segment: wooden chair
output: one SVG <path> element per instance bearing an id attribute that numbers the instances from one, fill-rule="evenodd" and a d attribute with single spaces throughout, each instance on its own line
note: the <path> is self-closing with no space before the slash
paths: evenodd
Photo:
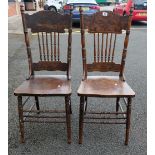
<path id="1" fill-rule="evenodd" d="M 83 15 L 83 11 L 81 6 L 80 11 L 81 35 L 82 52 L 83 70 L 83 78 L 80 85 L 78 89 L 78 96 L 80 96 L 79 119 L 79 143 L 82 144 L 83 134 L 83 129 L 84 123 L 90 123 L 113 124 L 126 124 L 126 132 L 125 145 L 128 144 L 130 124 L 131 107 L 131 103 L 132 99 L 135 95 L 134 91 L 130 87 L 125 80 L 124 75 L 123 76 L 124 71 L 127 49 L 129 38 L 132 14 L 132 9 L 130 16 L 120 16 L 109 11 L 103 12 L 98 12 L 90 16 Z M 88 97 L 116 98 L 116 111 L 105 112 L 87 112 L 87 101 Z M 89 43 L 89 48 L 92 44 L 94 50 L 91 56 L 91 52 L 86 49 L 86 39 L 85 31 L 88 30 L 88 35 L 92 35 L 93 41 L 92 39 L 93 44 Z M 121 35 L 125 35 L 123 41 L 122 52 L 116 52 L 115 48 L 117 44 L 116 38 Z M 95 71 L 102 72 L 105 74 L 108 72 L 115 72 L 116 76 L 101 76 L 103 75 L 98 76 L 88 75 L 89 72 L 93 72 Z M 120 111 L 119 110 L 119 106 L 121 110 L 123 110 L 120 102 L 120 98 L 124 99 L 126 106 L 126 111 Z M 115 58 L 118 59 L 118 57 L 114 54 L 120 54 L 120 59 L 119 63 L 115 63 Z M 87 60 L 92 56 L 93 58 L 93 63 L 88 63 Z M 126 30 L 126 34 L 122 34 L 122 30 Z M 95 117 L 98 113 L 101 117 Z"/>
<path id="2" fill-rule="evenodd" d="M 70 73 L 71 67 L 71 54 L 72 32 L 72 19 L 71 10 L 69 15 L 62 15 L 54 12 L 48 11 L 40 11 L 31 15 L 24 13 L 24 6 L 21 6 L 21 13 L 22 17 L 25 40 L 27 51 L 28 60 L 29 68 L 29 75 L 28 79 L 21 84 L 14 92 L 18 99 L 19 124 L 20 128 L 20 141 L 24 144 L 24 122 L 39 122 L 62 123 L 66 123 L 67 129 L 67 133 L 68 143 L 71 143 L 71 97 L 70 99 L 71 93 L 71 77 Z M 39 97 L 48 97 L 48 96 L 52 97 L 53 96 L 61 96 L 65 98 L 65 110 L 41 110 L 39 106 Z M 64 41 L 59 37 L 65 33 L 65 29 L 68 30 L 66 34 L 68 36 L 67 38 L 66 51 L 66 62 L 60 60 L 62 52 L 60 52 L 60 40 Z M 23 96 L 34 97 L 36 103 L 29 109 L 24 109 L 25 104 L 28 100 L 28 97 L 25 101 L 21 101 Z M 31 41 L 30 37 L 29 32 L 36 34 L 37 45 L 33 46 L 32 51 L 31 50 Z M 67 73 L 63 75 L 48 75 L 52 71 L 60 71 Z M 33 56 L 37 53 L 40 60 L 33 61 Z M 41 76 L 39 71 L 51 71 L 46 74 L 42 75 Z M 36 110 L 32 107 L 36 104 Z M 27 31 L 29 27 L 32 31 Z M 53 113 L 58 115 L 52 115 Z M 63 116 L 59 116 L 63 114 L 64 112 Z M 34 73 L 37 72 L 37 75 Z M 38 113 L 38 115 L 35 114 Z"/>

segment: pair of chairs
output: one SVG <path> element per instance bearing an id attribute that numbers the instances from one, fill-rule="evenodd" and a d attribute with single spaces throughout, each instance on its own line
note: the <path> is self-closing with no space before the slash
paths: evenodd
<path id="1" fill-rule="evenodd" d="M 40 11 L 32 15 L 24 14 L 24 6 L 21 6 L 21 12 L 27 52 L 29 68 L 29 76 L 14 92 L 18 100 L 19 123 L 20 131 L 20 141 L 24 143 L 24 122 L 39 122 L 66 123 L 67 129 L 67 139 L 68 143 L 71 143 L 71 116 L 72 112 L 71 105 L 71 62 L 72 28 L 72 9 L 68 15 L 63 15 L 49 11 Z M 128 144 L 130 124 L 131 108 L 131 101 L 135 94 L 134 92 L 126 82 L 123 74 L 124 72 L 125 62 L 129 37 L 132 16 L 121 16 L 114 14 L 111 12 L 97 12 L 91 16 L 83 15 L 82 7 L 80 7 L 80 17 L 81 39 L 82 50 L 83 72 L 83 77 L 77 93 L 80 98 L 79 117 L 79 143 L 82 144 L 83 130 L 84 123 L 118 124 L 126 124 L 126 129 L 125 144 Z M 87 112 L 87 101 L 88 97 L 116 98 L 116 111 L 106 112 Z M 46 97 L 48 96 L 61 96 L 65 98 L 65 110 L 62 111 L 58 110 L 41 110 L 39 106 L 39 97 Z M 115 63 L 115 54 L 116 40 L 117 36 L 122 34 L 122 30 L 127 30 L 123 40 L 124 45 L 122 50 L 116 54 L 120 54 L 121 59 L 119 63 Z M 86 35 L 91 34 L 93 39 L 93 63 L 87 63 L 87 58 L 92 57 L 91 53 L 86 50 Z M 120 74 L 117 76 L 88 76 L 88 73 L 93 71 L 106 72 L 115 72 Z M 36 34 L 38 45 L 35 45 L 36 50 L 31 51 L 30 45 L 31 41 L 28 29 L 30 27 L 32 33 Z M 38 71 L 62 71 L 66 72 L 66 75 L 50 75 L 49 74 L 39 75 L 34 73 Z M 30 97 L 34 97 L 35 101 L 29 110 L 24 107 Z M 126 111 L 123 111 L 120 101 L 122 97 L 126 106 Z M 65 54 L 59 51 L 66 49 L 64 47 L 60 47 L 67 44 L 67 53 Z M 51 114 L 65 113 L 65 116 L 55 115 L 57 116 Z M 95 121 L 93 120 L 110 120 L 108 121 Z M 64 54 L 67 59 L 64 63 Z M 22 101 L 24 96 L 29 97 Z M 86 30 L 88 30 L 88 34 L 84 34 Z M 63 40 L 63 44 L 60 44 L 60 40 Z M 96 115 L 100 115 L 102 117 L 96 117 Z M 39 57 L 37 58 L 37 53 L 39 53 Z M 36 104 L 36 110 L 33 108 Z M 64 33 L 67 28 L 68 32 Z M 34 59 L 38 59 L 35 62 Z M 63 61 L 60 61 L 61 58 Z M 49 114 L 51 115 L 44 115 Z"/>

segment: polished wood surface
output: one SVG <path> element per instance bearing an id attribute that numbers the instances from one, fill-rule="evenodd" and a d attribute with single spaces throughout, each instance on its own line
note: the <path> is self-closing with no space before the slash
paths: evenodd
<path id="1" fill-rule="evenodd" d="M 123 16 L 123 17 L 108 11 L 106 12 L 107 11 L 98 12 L 90 16 L 85 15 L 84 13 L 84 16 L 81 10 L 81 38 L 82 50 L 83 70 L 83 77 L 85 80 L 87 76 L 87 72 L 99 71 L 103 72 L 107 72 L 111 71 L 114 72 L 118 72 L 121 79 L 124 79 L 123 74 L 125 66 L 125 61 L 127 53 L 127 49 L 129 40 L 130 29 L 131 23 L 131 16 Z M 87 52 L 88 52 L 86 48 L 85 33 L 86 29 L 88 29 L 88 33 L 94 35 L 93 44 L 94 48 L 94 52 L 93 50 L 94 58 L 93 56 L 94 61 L 91 63 L 87 63 Z M 115 47 L 118 45 L 117 39 L 118 35 L 121 36 L 124 29 L 126 33 L 123 41 L 124 45 L 122 49 L 119 53 L 121 53 L 121 60 L 120 62 L 116 62 L 116 58 L 119 57 L 115 54 L 119 52 L 117 52 Z"/>
<path id="2" fill-rule="evenodd" d="M 110 11 L 101 11 L 99 12 L 98 12 L 90 16 L 88 15 L 84 15 L 83 18 L 83 24 L 84 28 L 88 28 L 88 32 L 93 33 L 97 33 L 95 32 L 101 33 L 105 32 L 110 33 L 122 33 L 122 29 L 127 30 L 128 26 L 128 21 L 130 17 L 128 16 L 121 16 Z"/>
<path id="3" fill-rule="evenodd" d="M 27 79 L 20 86 L 15 89 L 14 94 L 18 99 L 19 126 L 20 140 L 21 144 L 25 142 L 24 135 L 24 122 L 53 123 L 66 123 L 67 131 L 67 141 L 70 145 L 71 141 L 71 112 L 72 114 L 71 105 L 71 72 L 70 74 L 71 66 L 71 60 L 72 28 L 72 9 L 68 15 L 63 15 L 50 11 L 40 11 L 31 15 L 25 13 L 24 7 L 22 4 L 21 9 L 21 13 L 26 47 L 28 59 L 29 71 L 29 75 Z M 62 110 L 54 110 L 54 116 L 51 116 L 53 113 L 51 109 L 44 110 L 40 109 L 39 102 L 39 97 L 43 97 L 52 96 L 60 96 L 64 97 L 65 106 L 64 115 L 60 117 L 58 114 L 62 113 Z M 68 35 L 66 47 L 67 51 L 66 56 L 67 60 L 65 62 L 60 60 L 61 55 L 63 51 L 60 51 L 60 33 L 64 33 L 66 29 L 67 33 L 68 31 L 67 37 Z M 52 75 L 49 74 L 39 75 L 40 71 L 64 71 L 63 75 L 59 75 L 52 73 Z M 28 110 L 25 105 L 31 96 L 35 99 L 34 104 L 30 105 Z M 37 37 L 35 41 L 39 41 L 37 45 L 36 42 L 34 47 L 30 37 L 32 33 L 36 33 Z M 38 57 L 40 59 L 34 61 L 32 56 Z M 25 101 L 22 100 L 23 96 L 29 96 Z M 36 110 L 33 109 L 34 105 L 36 106 Z M 27 30 L 30 29 L 30 31 Z"/>
<path id="4" fill-rule="evenodd" d="M 69 14 L 65 15 L 62 15 L 56 12 L 49 11 L 45 11 L 44 10 L 37 12 L 31 15 L 27 14 L 25 14 L 24 20 L 26 20 L 26 25 L 24 25 L 28 28 L 31 28 L 32 32 L 56 32 L 63 33 L 65 32 L 65 28 L 67 28 L 67 30 L 70 26 L 71 19 Z"/>
<path id="5" fill-rule="evenodd" d="M 72 22 L 71 13 L 66 15 L 62 15 L 62 14 L 50 11 L 43 11 L 43 10 L 30 15 L 24 12 L 24 6 L 21 6 L 21 13 L 25 38 L 25 43 L 26 43 L 28 59 L 29 69 L 29 76 L 34 75 L 35 71 L 47 70 L 48 71 L 58 71 L 56 70 L 62 71 L 66 71 L 67 77 L 68 80 L 70 76 L 71 64 L 71 54 L 72 34 Z M 60 51 L 60 42 L 62 42 L 62 40 L 60 40 L 60 34 L 65 32 L 66 30 L 68 33 L 67 55 L 67 61 L 63 63 L 60 59 L 61 52 L 63 52 L 64 51 Z M 38 46 L 34 47 L 38 52 L 40 60 L 34 62 L 33 59 L 33 50 L 31 49 L 31 45 L 30 32 L 32 33 L 36 33 L 37 35 Z M 27 30 L 30 29 L 30 31 Z"/>
<path id="6" fill-rule="evenodd" d="M 49 75 L 50 76 L 44 75 L 38 75 L 40 76 L 34 75 L 36 76 L 32 76 L 29 80 L 27 80 L 20 85 L 14 92 L 15 95 L 20 95 L 25 96 L 29 95 L 32 96 L 37 95 L 44 96 L 48 95 L 52 96 L 59 95 L 59 96 L 64 95 L 70 95 L 71 93 L 71 81 L 69 80 L 67 80 L 67 76 L 59 75 L 55 76 Z"/>
<path id="7" fill-rule="evenodd" d="M 79 86 L 77 93 L 80 98 L 79 113 L 79 144 L 82 144 L 83 140 L 83 133 L 84 123 L 107 124 L 126 124 L 125 145 L 128 145 L 129 140 L 129 136 L 131 112 L 131 105 L 132 99 L 135 95 L 135 93 L 127 83 L 124 76 L 125 63 L 127 54 L 127 48 L 128 46 L 132 15 L 133 9 L 131 8 L 129 16 L 121 16 L 108 11 L 101 11 L 89 16 L 84 14 L 83 13 L 82 7 L 80 7 L 80 13 L 81 43 L 82 47 L 81 50 L 82 54 L 83 70 L 83 77 Z M 115 106 L 117 111 L 101 112 L 87 112 L 87 108 L 89 105 L 88 101 L 88 97 L 116 98 Z M 120 43 L 116 42 L 119 35 L 124 35 L 123 46 L 119 53 L 116 50 L 116 45 L 120 46 Z M 93 36 L 92 44 L 86 45 L 87 44 L 85 32 L 88 31 L 87 38 L 89 34 Z M 104 76 L 98 76 L 97 73 L 94 73 L 95 75 L 88 76 L 89 72 L 97 72 L 104 72 Z M 118 76 L 106 76 L 106 72 L 115 72 Z M 121 98 L 125 100 L 125 112 L 120 103 Z M 93 51 L 90 51 L 85 47 L 93 46 Z M 93 56 L 92 61 L 88 63 L 90 56 Z M 125 30 L 126 34 L 122 34 L 123 30 Z M 96 117 L 93 115 L 100 115 L 100 117 Z M 120 57 L 120 61 L 118 61 L 118 56 Z M 89 53 L 92 52 L 93 54 Z M 92 116 L 89 115 L 92 114 Z"/>
<path id="8" fill-rule="evenodd" d="M 44 70 L 49 71 L 58 71 L 56 70 L 63 71 L 67 71 L 68 67 L 68 64 L 60 61 L 53 61 L 55 62 L 47 61 L 39 61 L 37 62 L 32 64 L 34 72 L 35 71 L 40 71 Z"/>
<path id="9" fill-rule="evenodd" d="M 134 97 L 135 95 L 134 91 L 130 88 L 130 86 L 124 81 L 120 80 L 118 76 L 87 76 L 87 79 L 82 81 L 81 82 L 80 86 L 78 90 L 78 95 L 80 96 L 84 95 L 83 96 L 87 95 L 88 96 L 94 96 L 111 97 L 129 97 L 127 96 Z"/>
<path id="10" fill-rule="evenodd" d="M 107 72 L 111 71 L 115 72 L 119 72 L 120 70 L 121 65 L 119 64 L 118 64 L 111 62 L 107 63 L 101 62 L 102 63 L 98 62 L 100 63 L 96 63 L 88 64 L 86 65 L 88 73 L 89 72 L 98 71 Z"/>

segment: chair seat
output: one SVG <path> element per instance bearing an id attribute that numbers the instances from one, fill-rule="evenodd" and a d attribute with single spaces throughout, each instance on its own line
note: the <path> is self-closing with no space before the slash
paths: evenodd
<path id="1" fill-rule="evenodd" d="M 118 76 L 88 76 L 86 80 L 82 81 L 81 82 L 81 83 L 78 90 L 78 95 L 81 96 L 93 96 L 116 97 L 129 97 L 127 96 L 134 97 L 135 95 L 135 93 L 125 81 L 121 81 Z"/>
<path id="2" fill-rule="evenodd" d="M 16 90 L 15 88 L 14 94 L 18 96 L 19 95 L 26 95 L 24 96 L 31 95 L 39 95 L 43 96 L 50 95 L 59 95 L 59 96 L 63 95 L 67 95 L 71 94 L 71 81 L 69 80 L 67 80 L 67 76 L 63 75 L 36 75 L 32 77 L 31 76 L 30 80 L 27 80 L 22 83 Z"/>

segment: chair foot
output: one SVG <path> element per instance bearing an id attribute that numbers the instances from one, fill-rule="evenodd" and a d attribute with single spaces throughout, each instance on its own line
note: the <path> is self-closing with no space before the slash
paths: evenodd
<path id="1" fill-rule="evenodd" d="M 125 141 L 125 145 L 128 145 L 129 139 L 129 135 L 131 120 L 130 121 L 131 117 L 131 98 L 128 98 L 127 111 L 127 115 L 126 128 L 126 132 Z"/>
<path id="2" fill-rule="evenodd" d="M 80 98 L 80 102 L 79 115 L 79 144 L 82 144 L 83 134 L 83 127 L 84 113 L 84 97 L 81 96 Z"/>
<path id="3" fill-rule="evenodd" d="M 26 142 L 25 141 L 24 139 L 20 139 L 20 143 L 22 144 Z"/>
<path id="4" fill-rule="evenodd" d="M 23 109 L 22 100 L 22 96 L 18 96 L 18 106 L 19 120 L 19 127 L 20 139 L 20 143 L 24 143 L 25 142 L 24 137 L 24 127 L 23 114 Z"/>
<path id="5" fill-rule="evenodd" d="M 66 114 L 66 118 L 67 132 L 67 138 L 68 144 L 71 144 L 71 121 L 70 108 L 70 103 L 69 105 L 70 101 L 70 96 L 66 96 L 65 99 L 65 104 Z"/>
<path id="6" fill-rule="evenodd" d="M 82 144 L 82 142 L 79 142 L 79 144 Z"/>
<path id="7" fill-rule="evenodd" d="M 71 144 L 71 141 L 68 141 L 68 144 Z"/>
<path id="8" fill-rule="evenodd" d="M 125 142 L 126 147 L 128 144 L 128 142 Z"/>

